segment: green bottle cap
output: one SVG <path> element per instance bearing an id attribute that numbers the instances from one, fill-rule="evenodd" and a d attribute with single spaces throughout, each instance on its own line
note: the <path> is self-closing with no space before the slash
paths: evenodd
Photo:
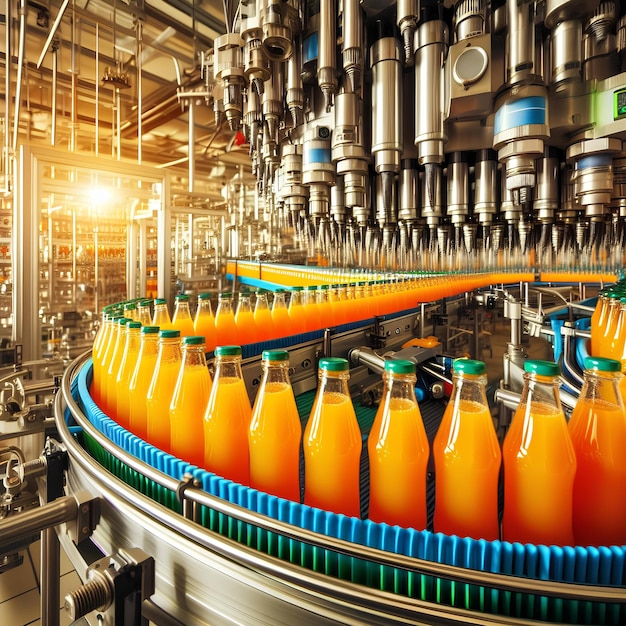
<path id="1" fill-rule="evenodd" d="M 453 371 L 456 373 L 462 373 L 470 375 L 483 375 L 486 371 L 486 364 L 482 361 L 477 360 L 460 358 L 455 360 L 453 363 Z"/>
<path id="2" fill-rule="evenodd" d="M 219 298 L 232 298 L 232 292 L 223 292 L 219 294 Z"/>
<path id="3" fill-rule="evenodd" d="M 621 362 L 617 360 L 599 357 L 588 356 L 584 358 L 584 368 L 590 370 L 594 370 L 606 372 L 617 372 L 621 371 Z"/>
<path id="4" fill-rule="evenodd" d="M 207 292 L 206 292 L 198 294 L 198 298 L 199 300 L 203 300 L 210 299 L 211 297 L 211 293 Z"/>
<path id="5" fill-rule="evenodd" d="M 275 349 L 273 350 L 264 350 L 262 353 L 262 360 L 267 361 L 285 361 L 289 359 L 289 354 L 287 350 Z"/>
<path id="6" fill-rule="evenodd" d="M 554 362 L 542 360 L 527 360 L 524 364 L 524 371 L 530 373 L 534 373 L 541 376 L 547 376 L 552 377 L 560 375 L 560 368 L 558 364 Z"/>
<path id="7" fill-rule="evenodd" d="M 320 359 L 319 364 L 319 369 L 326 371 L 340 372 L 349 370 L 349 363 L 346 359 L 337 357 L 328 357 Z"/>
<path id="8" fill-rule="evenodd" d="M 178 301 L 189 301 L 189 295 L 185 294 L 179 294 L 175 296 L 175 300 Z"/>
<path id="9" fill-rule="evenodd" d="M 180 331 L 175 329 L 168 329 L 164 330 L 160 330 L 159 335 L 160 338 L 179 338 L 180 336 Z"/>
<path id="10" fill-rule="evenodd" d="M 136 329 L 142 328 L 140 327 L 142 326 L 141 322 L 135 321 L 131 321 L 127 323 L 127 328 Z"/>
<path id="11" fill-rule="evenodd" d="M 187 336 L 183 338 L 183 344 L 186 345 L 200 345 L 206 343 L 205 337 L 203 336 Z"/>
<path id="12" fill-rule="evenodd" d="M 143 326 L 141 330 L 142 334 L 158 334 L 160 330 L 161 329 L 157 326 Z"/>
<path id="13" fill-rule="evenodd" d="M 131 318 L 121 317 L 117 320 L 120 326 L 124 326 L 129 322 L 133 320 Z"/>
<path id="14" fill-rule="evenodd" d="M 154 300 L 154 303 L 155 305 L 166 304 L 166 300 L 161 298 L 158 298 Z"/>
<path id="15" fill-rule="evenodd" d="M 228 345 L 226 346 L 217 346 L 215 349 L 215 356 L 240 356 L 242 353 L 242 349 L 240 346 Z"/>
<path id="16" fill-rule="evenodd" d="M 135 302 L 131 302 L 124 305 L 124 310 L 136 310 L 136 304 Z"/>
<path id="17" fill-rule="evenodd" d="M 385 361 L 384 367 L 384 371 L 396 374 L 415 374 L 416 370 L 416 366 L 411 360 L 390 359 Z"/>

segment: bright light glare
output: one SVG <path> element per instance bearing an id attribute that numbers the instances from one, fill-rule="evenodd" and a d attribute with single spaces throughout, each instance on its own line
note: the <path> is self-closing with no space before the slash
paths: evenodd
<path id="1" fill-rule="evenodd" d="M 110 189 L 106 187 L 94 187 L 89 190 L 88 194 L 91 204 L 96 207 L 100 207 L 105 205 L 112 201 L 113 195 Z"/>

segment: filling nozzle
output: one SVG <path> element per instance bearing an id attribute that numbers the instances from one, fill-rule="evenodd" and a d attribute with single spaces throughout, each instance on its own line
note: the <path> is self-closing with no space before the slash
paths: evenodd
<path id="1" fill-rule="evenodd" d="M 404 63 L 408 68 L 414 64 L 414 39 L 420 12 L 420 4 L 419 0 L 397 0 L 397 22 L 403 42 L 404 54 Z"/>
<path id="2" fill-rule="evenodd" d="M 264 52 L 262 44 L 262 34 L 261 21 L 257 3 L 255 0 L 244 1 L 240 5 L 241 20 L 240 18 L 240 34 L 244 42 L 244 70 L 251 89 L 256 91 L 260 96 L 263 93 L 264 81 L 268 80 L 270 71 Z"/>
<path id="3" fill-rule="evenodd" d="M 301 54 L 300 45 L 296 45 L 292 54 L 286 62 L 286 94 L 285 99 L 287 108 L 291 114 L 292 122 L 294 129 L 302 123 L 304 100 L 304 93 L 302 84 L 301 67 Z"/>
<path id="4" fill-rule="evenodd" d="M 269 175 L 271 176 L 279 163 L 278 149 L 279 141 L 279 127 L 282 119 L 283 109 L 284 76 L 283 72 L 284 64 L 273 61 L 271 67 L 271 72 L 270 77 L 265 83 L 264 93 L 262 97 L 262 107 L 264 126 L 262 153 L 264 162 L 269 171 Z"/>
<path id="5" fill-rule="evenodd" d="M 426 163 L 424 172 L 423 183 L 421 186 L 422 210 L 421 217 L 425 218 L 426 222 L 429 227 L 436 227 L 440 222 L 442 218 L 442 168 L 440 164 L 436 163 Z"/>
<path id="6" fill-rule="evenodd" d="M 343 69 L 350 81 L 351 92 L 360 93 L 361 89 L 363 66 L 363 53 L 364 49 L 363 34 L 364 24 L 363 13 L 360 0 L 343 0 L 343 8 L 341 17 L 342 43 L 342 55 Z"/>
<path id="7" fill-rule="evenodd" d="M 223 98 L 224 114 L 228 122 L 229 128 L 234 131 L 240 129 L 243 113 L 243 89 L 245 85 L 245 79 L 243 59 L 243 50 L 244 42 L 238 33 L 228 33 L 214 39 L 214 65 L 215 77 L 223 83 Z"/>
<path id="8" fill-rule="evenodd" d="M 335 94 L 337 89 L 336 52 L 336 24 L 337 16 L 335 0 L 320 0 L 320 24 L 318 36 L 319 46 L 319 50 L 317 76 L 317 81 L 320 89 L 324 95 L 326 112 L 330 112 Z"/>
<path id="9" fill-rule="evenodd" d="M 298 11 L 294 5 L 294 0 L 263 0 L 264 4 L 260 11 L 263 47 L 267 58 L 271 61 L 284 61 L 290 57 L 293 51 L 294 35 L 300 31 L 300 20 Z"/>

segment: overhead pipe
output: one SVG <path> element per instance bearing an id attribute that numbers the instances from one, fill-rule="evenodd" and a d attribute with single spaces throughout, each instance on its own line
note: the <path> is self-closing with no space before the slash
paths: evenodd
<path id="1" fill-rule="evenodd" d="M 136 57 L 137 79 L 137 161 L 140 166 L 142 163 L 142 87 L 143 43 L 142 39 L 143 29 L 142 21 L 137 18 L 136 27 Z"/>
<path id="2" fill-rule="evenodd" d="M 52 53 L 53 51 L 52 64 L 51 109 L 51 145 L 55 147 L 56 143 L 57 108 L 57 90 L 58 68 L 58 41 L 55 40 L 52 45 Z"/>
<path id="3" fill-rule="evenodd" d="M 3 191 L 6 193 L 10 192 L 11 187 L 10 180 L 10 151 L 11 147 L 9 130 L 10 124 L 10 88 L 11 84 L 10 79 L 11 47 L 11 29 L 12 21 L 11 0 L 6 0 L 5 7 L 5 96 L 4 100 L 5 104 L 5 125 L 4 138 L 5 142 L 3 158 L 4 187 Z"/>
<path id="4" fill-rule="evenodd" d="M 18 54 L 18 62 L 16 86 L 15 107 L 13 122 L 13 137 L 12 148 L 14 153 L 17 148 L 17 144 L 19 128 L 19 122 L 21 103 L 21 96 L 22 78 L 24 59 L 25 36 L 26 20 L 26 13 L 27 9 L 26 0 L 20 0 L 19 7 L 20 24 L 19 31 Z M 8 98 L 9 91 L 4 96 Z M 11 0 L 7 0 L 8 5 Z"/>
<path id="5" fill-rule="evenodd" d="M 195 182 L 195 154 L 194 150 L 195 140 L 195 106 L 193 98 L 190 98 L 188 102 L 188 122 L 189 126 L 188 133 L 188 179 L 188 190 L 191 194 L 194 192 Z"/>
<path id="6" fill-rule="evenodd" d="M 99 152 L 99 23 L 96 21 L 95 28 L 95 105 L 95 155 L 98 156 Z"/>

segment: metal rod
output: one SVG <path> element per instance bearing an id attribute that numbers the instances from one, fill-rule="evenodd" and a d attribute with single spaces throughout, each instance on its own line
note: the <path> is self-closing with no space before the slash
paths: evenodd
<path id="1" fill-rule="evenodd" d="M 40 68 L 41 64 L 50 45 L 54 37 L 69 3 L 69 0 L 63 0 L 63 4 L 61 6 L 46 40 L 36 66 L 38 68 Z M 7 0 L 7 6 L 10 2 L 10 0 Z"/>
<path id="2" fill-rule="evenodd" d="M 194 192 L 195 182 L 195 125 L 194 102 L 191 97 L 188 102 L 188 178 L 189 176 L 188 185 L 188 191 L 192 193 Z"/>
<path id="3" fill-rule="evenodd" d="M 41 531 L 41 592 L 40 597 L 41 619 L 42 626 L 58 626 L 60 615 L 60 545 L 58 537 L 54 528 L 48 528 Z"/>
<path id="4" fill-rule="evenodd" d="M 57 87 L 58 65 L 58 46 L 54 45 L 53 48 L 52 64 L 51 107 L 51 146 L 56 146 L 57 107 Z"/>
<path id="5" fill-rule="evenodd" d="M 5 98 L 4 96 L 5 108 L 4 137 L 3 171 L 4 175 L 4 191 L 10 191 L 10 179 L 11 161 L 10 157 L 11 147 L 9 130 L 10 126 L 11 100 L 9 96 L 11 92 L 11 78 L 10 74 L 11 62 L 11 39 L 12 13 L 11 0 L 6 0 L 5 5 L 6 9 L 5 18 Z"/>
<path id="6" fill-rule="evenodd" d="M 137 70 L 137 161 L 140 166 L 142 163 L 142 137 L 143 133 L 142 128 L 142 69 L 143 61 L 142 57 L 143 53 L 143 44 L 142 39 L 143 27 L 141 19 L 137 19 L 137 29 L 136 27 L 137 37 L 136 64 Z"/>
<path id="7" fill-rule="evenodd" d="M 19 6 L 20 23 L 18 49 L 16 89 L 13 123 L 13 140 L 12 147 L 14 153 L 17 148 L 21 102 L 22 77 L 24 61 L 25 34 L 26 24 L 26 0 L 21 0 Z M 8 92 L 4 96 L 8 98 Z"/>
<path id="8" fill-rule="evenodd" d="M 76 499 L 72 496 L 64 496 L 48 504 L 11 516 L 0 521 L 0 546 L 6 546 L 14 542 L 28 537 L 37 532 L 74 519 L 78 512 L 78 505 Z"/>

